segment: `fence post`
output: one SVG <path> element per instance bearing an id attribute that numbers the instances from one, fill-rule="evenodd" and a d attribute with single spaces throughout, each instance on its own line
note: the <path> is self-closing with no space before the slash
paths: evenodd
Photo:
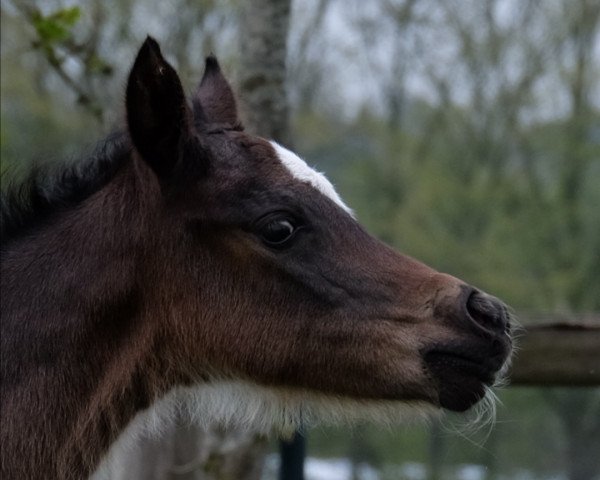
<path id="1" fill-rule="evenodd" d="M 306 446 L 306 439 L 304 435 L 296 431 L 290 440 L 280 440 L 280 450 L 281 464 L 279 474 L 279 480 L 304 480 L 304 462 Z"/>

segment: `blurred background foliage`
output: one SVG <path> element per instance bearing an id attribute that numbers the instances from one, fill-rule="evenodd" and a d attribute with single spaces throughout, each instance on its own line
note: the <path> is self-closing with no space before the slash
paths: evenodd
<path id="1" fill-rule="evenodd" d="M 569 316 L 600 311 L 600 4 L 599 0 L 372 0 L 295 0 L 288 40 L 287 83 L 294 148 L 312 164 L 325 171 L 368 229 L 402 251 L 491 292 L 509 302 L 523 323 L 557 313 Z M 105 0 L 99 3 L 70 0 L 2 0 L 1 147 L 2 170 L 20 170 L 34 163 L 74 158 L 106 133 L 123 125 L 124 81 L 133 56 L 147 34 L 157 37 L 190 91 L 200 78 L 204 56 L 215 51 L 235 86 L 240 62 L 240 0 Z M 309 432 L 309 456 L 348 458 L 355 478 L 514 478 L 600 478 L 600 395 L 597 390 L 511 388 L 500 392 L 503 402 L 494 431 L 458 435 L 450 431 L 418 427 L 386 432 L 367 426 L 356 429 L 319 429 Z M 402 467 L 411 464 L 429 466 L 427 471 Z M 480 466 L 466 471 L 461 465 Z"/>

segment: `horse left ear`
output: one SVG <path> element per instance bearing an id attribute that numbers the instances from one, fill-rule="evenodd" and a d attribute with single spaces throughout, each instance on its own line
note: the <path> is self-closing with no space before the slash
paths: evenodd
<path id="1" fill-rule="evenodd" d="M 195 118 L 202 125 L 209 125 L 211 124 L 240 130 L 243 129 L 241 122 L 238 115 L 237 106 L 234 93 L 229 83 L 224 76 L 221 70 L 218 62 L 215 56 L 211 55 L 206 58 L 204 75 L 200 83 L 193 96 L 193 103 Z"/>
<path id="2" fill-rule="evenodd" d="M 191 134 L 192 115 L 179 78 L 175 70 L 162 56 L 158 43 L 149 36 L 140 49 L 129 76 L 126 94 L 126 104 L 128 128 L 133 144 L 142 157 L 155 171 L 160 178 L 170 173 L 180 157 L 184 142 Z"/>

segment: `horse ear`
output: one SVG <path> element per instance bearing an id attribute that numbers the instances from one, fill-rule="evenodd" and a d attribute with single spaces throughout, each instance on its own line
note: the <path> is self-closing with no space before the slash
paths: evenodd
<path id="1" fill-rule="evenodd" d="M 137 56 L 129 76 L 126 94 L 126 107 L 128 128 L 133 144 L 142 157 L 154 170 L 161 177 L 171 172 L 181 154 L 183 140 L 191 134 L 191 115 L 180 80 L 175 70 L 162 56 L 158 43 L 152 37 L 147 37 Z"/>
<path id="2" fill-rule="evenodd" d="M 237 105 L 233 91 L 229 83 L 223 75 L 218 62 L 215 56 L 211 55 L 206 58 L 204 75 L 193 97 L 194 114 L 197 120 L 202 124 L 224 124 L 236 129 L 241 129 L 243 128 L 238 116 Z"/>

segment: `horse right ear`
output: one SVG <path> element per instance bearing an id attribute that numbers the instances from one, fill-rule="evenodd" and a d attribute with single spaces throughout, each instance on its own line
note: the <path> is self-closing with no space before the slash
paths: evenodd
<path id="1" fill-rule="evenodd" d="M 134 146 L 141 156 L 153 169 L 161 177 L 169 174 L 181 157 L 185 142 L 191 134 L 192 116 L 179 78 L 175 70 L 162 56 L 158 43 L 149 36 L 140 49 L 129 76 L 126 94 L 126 105 L 128 129 Z"/>
<path id="2" fill-rule="evenodd" d="M 216 57 L 211 54 L 206 58 L 205 71 L 201 81 L 193 96 L 193 104 L 195 117 L 200 124 L 209 125 L 219 125 L 239 130 L 244 129 L 239 118 L 235 96 L 229 83 L 222 72 Z"/>

